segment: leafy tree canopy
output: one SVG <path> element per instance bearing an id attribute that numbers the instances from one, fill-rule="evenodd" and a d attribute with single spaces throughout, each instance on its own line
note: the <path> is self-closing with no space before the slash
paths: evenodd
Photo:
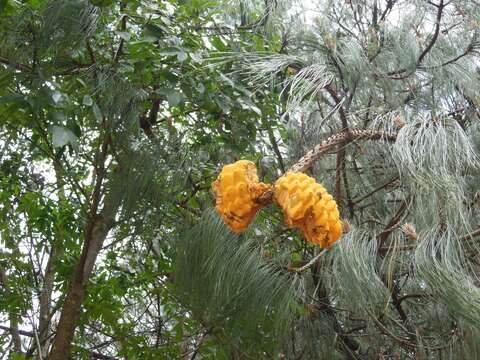
<path id="1" fill-rule="evenodd" d="M 479 210 L 480 4 L 475 0 L 330 0 L 289 4 L 273 1 L 171 0 L 167 1 L 103 0 L 0 0 L 0 355 L 0 359 L 260 359 L 479 358 L 480 346 L 480 301 L 478 260 Z M 344 225 L 344 236 L 327 251 L 322 251 L 284 223 L 283 211 L 273 203 L 262 209 L 244 234 L 232 234 L 213 209 L 215 201 L 210 189 L 222 166 L 240 159 L 253 160 L 263 182 L 270 183 L 289 170 L 306 172 L 324 185 L 336 200 Z"/>

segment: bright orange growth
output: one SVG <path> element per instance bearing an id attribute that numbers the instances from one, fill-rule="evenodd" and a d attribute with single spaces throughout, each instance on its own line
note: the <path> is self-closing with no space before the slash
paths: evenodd
<path id="1" fill-rule="evenodd" d="M 274 190 L 274 195 L 275 201 L 283 208 L 286 224 L 291 228 L 299 228 L 302 232 L 308 241 L 319 245 L 323 248 L 328 248 L 338 240 L 342 232 L 342 226 L 336 202 L 321 184 L 316 183 L 315 179 L 305 174 L 289 172 L 277 180 Z"/>
<path id="2" fill-rule="evenodd" d="M 259 204 L 255 201 L 271 187 L 271 185 L 259 182 L 255 165 L 252 161 L 241 160 L 231 164 L 224 166 L 216 181 L 213 182 L 212 186 L 216 199 L 216 208 L 226 224 L 233 232 L 239 233 L 245 230 L 254 218 L 257 211 L 264 206 Z"/>

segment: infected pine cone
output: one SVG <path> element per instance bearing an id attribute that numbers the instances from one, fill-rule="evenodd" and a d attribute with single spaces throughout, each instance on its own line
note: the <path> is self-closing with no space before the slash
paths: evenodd
<path id="1" fill-rule="evenodd" d="M 312 177 L 302 173 L 289 172 L 277 180 L 274 190 L 274 200 L 283 208 L 286 224 L 291 228 L 296 228 L 300 229 L 308 241 L 319 245 L 323 248 L 329 248 L 337 241 L 342 233 L 342 223 L 339 217 L 339 212 L 336 203 L 331 196 L 322 185 L 318 184 Z"/>
<path id="2" fill-rule="evenodd" d="M 401 228 L 403 232 L 407 237 L 410 240 L 414 241 L 418 239 L 418 236 L 416 232 L 415 228 L 412 224 L 408 223 L 404 223 Z"/>
<path id="3" fill-rule="evenodd" d="M 401 116 L 396 116 L 393 120 L 394 123 L 396 127 L 400 129 L 404 127 L 407 124 Z"/>
<path id="4" fill-rule="evenodd" d="M 231 164 L 224 166 L 216 181 L 213 182 L 212 186 L 216 199 L 216 210 L 222 217 L 227 226 L 235 233 L 243 232 L 254 218 L 258 210 L 263 206 L 256 201 L 259 197 L 271 188 L 271 185 L 261 183 L 258 178 L 255 164 L 251 161 L 241 160 Z"/>

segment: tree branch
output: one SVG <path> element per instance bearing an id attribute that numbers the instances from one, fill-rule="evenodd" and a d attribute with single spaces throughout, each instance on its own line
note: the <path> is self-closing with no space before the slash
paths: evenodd
<path id="1" fill-rule="evenodd" d="M 396 133 L 388 133 L 380 131 L 357 129 L 352 129 L 348 131 L 343 131 L 331 136 L 316 146 L 308 152 L 291 167 L 288 171 L 297 172 L 304 172 L 308 170 L 318 158 L 338 145 L 345 145 L 354 141 L 363 139 L 370 140 L 378 140 L 383 139 L 387 141 L 394 142 L 396 139 Z"/>
<path id="2" fill-rule="evenodd" d="M 437 16 L 436 17 L 435 28 L 433 36 L 430 42 L 420 55 L 417 61 L 417 66 L 421 64 L 424 58 L 433 47 L 438 37 L 440 29 L 440 24 L 441 22 L 444 5 L 444 0 L 440 0 L 440 4 L 436 6 L 438 6 Z"/>
<path id="3" fill-rule="evenodd" d="M 122 53 L 124 44 L 124 39 L 122 38 L 121 37 L 120 42 L 119 47 L 118 47 L 113 59 L 113 63 L 117 63 Z M 121 30 L 124 31 L 126 30 L 127 15 L 125 14 L 123 14 L 121 20 Z M 125 8 L 125 3 L 123 2 L 121 2 L 120 7 L 120 8 L 122 12 Z"/>
<path id="4" fill-rule="evenodd" d="M 281 171 L 284 173 L 286 169 L 284 163 L 277 141 L 274 135 L 273 131 L 269 126 L 267 130 L 270 142 L 275 153 L 277 157 L 278 163 Z"/>
<path id="5" fill-rule="evenodd" d="M 325 88 L 327 91 L 331 96 L 335 102 L 337 106 L 339 106 L 340 117 L 342 124 L 342 130 L 346 130 L 349 128 L 348 125 L 347 115 L 345 109 L 341 104 L 341 100 L 338 95 L 334 88 L 329 83 Z"/>
<path id="6" fill-rule="evenodd" d="M 324 154 L 333 149 L 339 145 L 345 145 L 357 140 L 365 139 L 370 140 L 381 140 L 381 139 L 392 142 L 396 140 L 396 133 L 388 133 L 381 131 L 358 129 L 351 129 L 349 130 L 340 132 L 331 136 L 313 148 L 294 164 L 287 172 L 305 172 L 313 166 L 314 162 L 320 158 Z M 270 204 L 273 200 L 273 190 L 266 192 L 256 200 L 259 204 L 266 205 Z"/>
<path id="7" fill-rule="evenodd" d="M 391 11 L 393 7 L 397 1 L 398 0 L 387 0 L 387 5 L 385 9 L 381 15 L 380 17 L 380 21 L 384 21 L 386 17 Z"/>
<path id="8" fill-rule="evenodd" d="M 393 179 L 382 185 L 373 190 L 369 193 L 363 196 L 358 199 L 354 199 L 353 202 L 354 206 L 355 205 L 370 197 L 379 191 L 383 190 L 384 189 L 395 182 L 399 179 L 399 176 L 397 176 L 393 178 Z"/>
<path id="9" fill-rule="evenodd" d="M 387 239 L 389 236 L 395 229 L 401 220 L 406 210 L 407 210 L 411 200 L 411 198 L 404 200 L 399 208 L 392 218 L 391 218 L 386 227 L 379 235 L 377 235 L 379 245 L 379 249 Z"/>
<path id="10" fill-rule="evenodd" d="M 84 240 L 81 255 L 75 266 L 71 282 L 70 288 L 65 299 L 58 324 L 55 338 L 50 352 L 48 358 L 50 360 L 60 360 L 67 359 L 69 355 L 77 320 L 79 319 L 82 304 L 85 294 L 87 284 L 90 277 L 97 257 L 109 232 L 115 223 L 115 217 L 120 206 L 123 195 L 122 190 L 118 188 L 111 189 L 104 197 L 102 210 L 98 212 L 102 188 L 105 189 L 105 165 L 107 154 L 109 150 L 110 138 L 110 134 L 103 134 L 104 138 L 99 153 L 95 162 L 95 171 L 97 175 L 96 182 L 92 195 L 89 214 L 84 230 Z M 122 164 L 119 164 L 117 169 L 121 172 L 123 169 Z M 113 174 L 117 178 L 122 176 L 119 174 Z"/>
<path id="11" fill-rule="evenodd" d="M 339 146 L 339 150 L 336 156 L 336 161 L 335 184 L 335 198 L 338 205 L 342 208 L 342 198 L 341 185 L 342 173 L 344 172 L 345 166 L 345 149 L 340 144 Z"/>
<path id="12" fill-rule="evenodd" d="M 440 0 L 440 5 L 435 5 L 438 9 L 436 17 L 434 33 L 429 43 L 419 56 L 416 62 L 416 69 L 420 66 L 423 60 L 433 47 L 437 40 L 440 30 L 440 25 L 442 17 L 444 7 L 449 4 L 444 4 L 443 0 Z M 392 76 L 401 74 L 407 71 L 407 69 L 403 68 L 398 70 L 392 71 L 387 73 L 387 76 Z M 411 74 L 404 75 L 393 79 L 400 80 L 406 78 Z"/>
<path id="13" fill-rule="evenodd" d="M 14 63 L 7 59 L 7 58 L 0 56 L 0 63 L 2 63 L 6 65 L 11 66 L 18 70 L 23 71 L 32 71 L 32 68 L 29 66 L 24 64 L 18 63 Z"/>

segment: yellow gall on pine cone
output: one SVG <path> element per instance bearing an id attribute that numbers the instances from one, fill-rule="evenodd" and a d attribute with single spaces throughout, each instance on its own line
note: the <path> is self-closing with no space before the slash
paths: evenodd
<path id="1" fill-rule="evenodd" d="M 291 228 L 296 228 L 300 229 L 308 241 L 317 244 L 323 248 L 329 248 L 338 240 L 342 233 L 342 224 L 336 202 L 323 186 L 307 175 L 302 173 L 289 172 L 277 180 L 274 190 L 274 199 L 284 211 L 285 219 L 286 224 Z"/>
<path id="2" fill-rule="evenodd" d="M 232 164 L 226 165 L 223 168 L 217 179 L 213 182 L 212 186 L 216 199 L 216 210 L 222 217 L 227 226 L 235 233 L 243 232 L 254 218 L 258 210 L 264 206 L 255 201 L 263 194 L 271 189 L 271 185 L 259 182 L 256 167 L 253 162 L 245 160 L 241 160 Z"/>

